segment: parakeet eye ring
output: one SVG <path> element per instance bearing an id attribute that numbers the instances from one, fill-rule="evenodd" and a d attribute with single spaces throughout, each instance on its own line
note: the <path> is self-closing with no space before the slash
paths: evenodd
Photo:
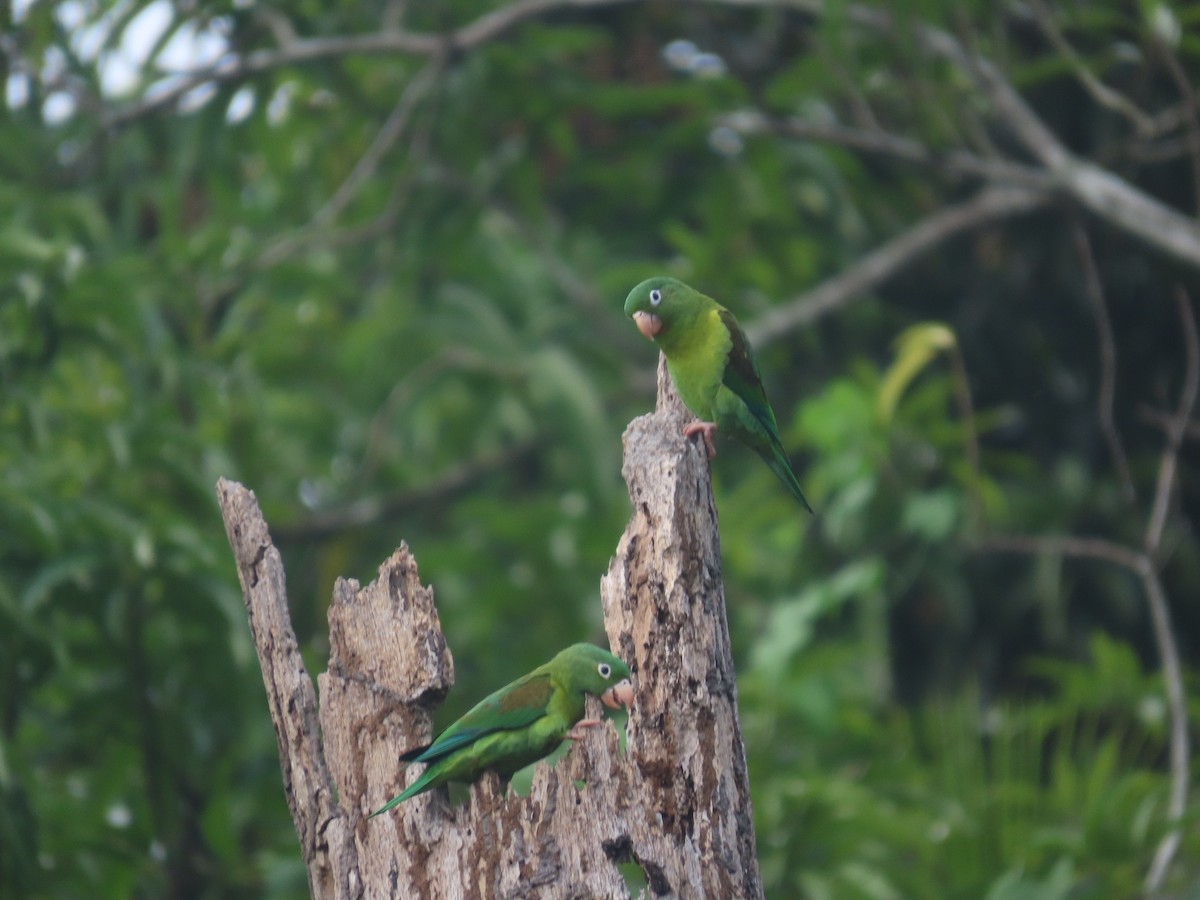
<path id="1" fill-rule="evenodd" d="M 586 729 L 600 724 L 600 719 L 586 718 L 585 694 L 596 696 L 607 707 L 632 706 L 634 696 L 626 664 L 603 648 L 582 642 L 568 647 L 546 663 L 482 700 L 434 739 L 399 755 L 402 764 L 421 763 L 426 769 L 401 792 L 368 816 L 379 816 L 415 796 L 449 782 L 474 782 L 489 768 L 506 780 L 531 762 L 544 758 L 565 740 L 579 740 Z M 599 684 L 588 669 L 590 663 L 605 681 Z M 505 736 L 498 744 L 492 738 L 497 734 Z"/>
<path id="2" fill-rule="evenodd" d="M 740 441 L 759 455 L 801 505 L 811 513 L 813 509 L 804 496 L 781 436 L 746 335 L 731 312 L 718 302 L 674 278 L 659 276 L 641 281 L 628 294 L 623 308 L 643 337 L 656 343 L 666 361 L 668 373 L 682 402 L 696 420 L 685 425 L 681 433 L 689 438 L 700 433 L 709 459 L 717 453 L 711 436 L 718 429 Z M 661 307 L 669 290 L 671 303 L 655 313 Z"/>

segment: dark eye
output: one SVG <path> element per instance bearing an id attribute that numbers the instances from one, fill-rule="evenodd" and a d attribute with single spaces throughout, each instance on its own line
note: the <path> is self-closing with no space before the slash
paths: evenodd
<path id="1" fill-rule="evenodd" d="M 652 305 L 658 305 L 662 299 L 662 292 L 658 289 L 652 289 L 649 294 L 649 298 Z"/>
<path id="2" fill-rule="evenodd" d="M 598 666 L 598 671 L 602 678 L 606 679 L 610 677 L 612 670 L 610 665 L 606 663 L 600 663 Z"/>

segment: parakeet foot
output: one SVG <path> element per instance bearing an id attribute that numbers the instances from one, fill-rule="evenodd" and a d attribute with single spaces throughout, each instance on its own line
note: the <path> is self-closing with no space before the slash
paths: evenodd
<path id="1" fill-rule="evenodd" d="M 683 432 L 684 436 L 689 438 L 697 433 L 701 433 L 703 438 L 707 453 L 709 459 L 715 458 L 716 450 L 712 436 L 718 426 L 714 423 L 695 420 L 684 427 Z"/>
<path id="2" fill-rule="evenodd" d="M 581 730 L 601 725 L 601 721 L 597 719 L 584 719 L 576 723 L 566 736 L 567 739 L 577 740 L 582 739 L 585 735 L 585 731 Z"/>

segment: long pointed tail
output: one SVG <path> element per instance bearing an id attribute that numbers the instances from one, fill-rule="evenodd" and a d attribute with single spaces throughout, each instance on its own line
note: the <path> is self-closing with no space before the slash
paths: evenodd
<path id="1" fill-rule="evenodd" d="M 416 781 L 397 796 L 390 800 L 383 806 L 368 815 L 368 819 L 383 814 L 406 800 L 430 788 L 433 781 L 438 774 L 431 765 Z"/>
<path id="2" fill-rule="evenodd" d="M 369 814 L 368 819 L 373 818 L 388 811 L 406 799 L 408 799 L 406 791 L 397 796 L 380 808 Z"/>
<path id="3" fill-rule="evenodd" d="M 803 506 L 809 513 L 815 515 L 815 511 L 804 496 L 797 478 L 786 456 L 780 447 L 773 445 L 761 455 L 771 469 L 788 488 L 790 492 Z"/>

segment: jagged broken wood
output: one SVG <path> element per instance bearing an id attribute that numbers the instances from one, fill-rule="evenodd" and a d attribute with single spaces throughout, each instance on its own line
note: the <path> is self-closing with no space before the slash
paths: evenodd
<path id="1" fill-rule="evenodd" d="M 331 655 L 327 671 L 319 676 L 320 707 L 299 655 L 288 615 L 282 565 L 252 493 L 236 483 L 220 480 L 217 492 L 237 565 L 277 735 L 283 779 L 315 898 L 628 897 L 619 863 L 636 862 L 646 875 L 648 897 L 762 897 L 724 604 L 717 523 L 704 452 L 680 434 L 686 415 L 660 365 L 658 410 L 631 423 L 624 436 L 623 472 L 635 510 L 600 586 L 606 628 L 612 648 L 631 664 L 636 692 L 623 755 L 613 728 L 595 729 L 555 767 L 539 765 L 527 798 L 504 791 L 491 774 L 470 789 L 468 803 L 452 809 L 441 790 L 422 795 L 373 820 L 365 817 L 416 775 L 398 767 L 398 753 L 430 739 L 431 714 L 453 682 L 453 667 L 430 590 L 420 583 L 415 559 L 403 543 L 367 587 L 339 578 L 329 613 Z"/>

